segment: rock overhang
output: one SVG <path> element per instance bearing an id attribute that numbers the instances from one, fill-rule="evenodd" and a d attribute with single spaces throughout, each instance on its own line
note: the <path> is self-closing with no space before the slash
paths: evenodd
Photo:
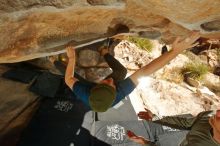
<path id="1" fill-rule="evenodd" d="M 195 1 L 179 1 L 145 0 L 78 0 L 72 1 L 68 0 L 60 1 L 62 0 L 28 1 L 15 1 L 9 0 L 2 3 L 0 9 L 0 36 L 0 63 L 6 63 L 17 62 L 60 53 L 65 49 L 66 44 L 71 44 L 75 46 L 82 46 L 97 40 L 113 36 L 119 33 L 130 33 L 135 34 L 141 37 L 147 37 L 153 39 L 161 39 L 167 43 L 171 43 L 176 36 L 186 36 L 193 30 L 199 30 L 204 36 L 211 37 L 220 38 L 220 27 L 219 23 L 220 17 L 220 10 L 217 8 L 220 6 L 220 2 L 213 0 Z"/>

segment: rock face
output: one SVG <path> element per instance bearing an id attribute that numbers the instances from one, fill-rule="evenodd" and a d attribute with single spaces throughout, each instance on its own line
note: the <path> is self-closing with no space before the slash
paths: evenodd
<path id="1" fill-rule="evenodd" d="M 220 77 L 216 75 L 209 73 L 207 74 L 206 74 L 203 80 L 203 84 L 208 87 L 208 88 L 214 90 L 212 91 L 220 92 Z"/>
<path id="2" fill-rule="evenodd" d="M 38 95 L 36 95 L 28 91 L 29 85 L 23 83 L 17 82 L 3 78 L 2 75 L 5 72 L 10 68 L 1 65 L 0 68 L 0 76 L 1 74 L 0 81 L 0 91 L 1 95 L 0 100 L 1 101 L 0 106 L 1 106 L 0 111 L 0 116 L 1 114 L 0 121 L 0 135 L 1 139 L 2 137 L 5 133 L 9 132 L 13 132 L 12 128 L 13 129 L 17 129 L 17 131 L 19 131 L 24 123 L 26 118 L 24 118 L 22 113 L 29 107 L 38 101 Z M 30 117 L 32 115 L 27 116 L 25 113 L 26 117 Z M 17 117 L 21 116 L 20 117 L 20 118 Z M 1 142 L 2 139 L 0 141 Z"/>
<path id="3" fill-rule="evenodd" d="M 85 67 L 92 66 L 96 66 L 98 64 L 99 58 L 100 57 L 98 52 L 93 51 L 89 50 L 83 50 L 79 52 L 79 60 L 81 60 L 79 63 L 79 65 Z"/>
<path id="4" fill-rule="evenodd" d="M 144 78 L 137 88 L 137 89 L 133 91 L 130 95 L 131 98 L 141 98 L 144 105 L 146 107 L 153 111 L 153 113 L 154 113 L 160 116 L 165 116 L 183 114 L 192 113 L 190 114 L 196 115 L 201 112 L 216 109 L 220 104 L 220 98 L 211 92 L 207 89 L 212 95 L 205 93 L 201 91 L 203 89 L 198 89 L 188 86 L 184 84 L 181 85 L 165 81 L 166 80 L 156 80 L 150 77 L 146 78 Z"/>
<path id="5" fill-rule="evenodd" d="M 72 45 L 78 46 L 96 40 L 124 32 L 131 32 L 143 37 L 148 37 L 154 39 L 160 38 L 167 43 L 172 42 L 175 36 L 186 36 L 191 30 L 196 29 L 201 31 L 207 37 L 220 37 L 220 1 L 214 0 L 205 0 L 201 1 L 195 0 L 188 1 L 168 0 L 86 0 L 21 0 L 19 1 L 9 0 L 0 1 L 0 63 L 15 62 L 61 53 L 67 43 L 71 42 Z"/>

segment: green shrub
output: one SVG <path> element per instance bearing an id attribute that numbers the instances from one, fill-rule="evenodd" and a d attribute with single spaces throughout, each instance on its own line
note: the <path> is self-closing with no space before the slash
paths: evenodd
<path id="1" fill-rule="evenodd" d="M 151 52 L 153 48 L 153 45 L 151 41 L 147 39 L 136 37 L 128 37 L 128 41 L 135 44 L 136 46 L 146 51 Z"/>
<path id="2" fill-rule="evenodd" d="M 205 74 L 207 74 L 209 70 L 208 66 L 202 63 L 194 62 L 189 62 L 189 64 L 188 62 L 182 70 L 181 73 L 184 75 L 186 75 L 192 78 L 197 80 L 201 80 Z"/>

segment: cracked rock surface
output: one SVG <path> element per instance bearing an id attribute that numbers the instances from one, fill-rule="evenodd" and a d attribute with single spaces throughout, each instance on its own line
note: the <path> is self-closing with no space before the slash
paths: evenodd
<path id="1" fill-rule="evenodd" d="M 147 37 L 153 39 L 160 39 L 167 43 L 172 42 L 175 36 L 186 36 L 191 30 L 200 30 L 203 35 L 210 38 L 215 37 L 219 38 L 220 34 L 220 28 L 219 24 L 220 16 L 220 1 L 212 0 L 206 0 L 200 1 L 196 0 L 186 1 L 171 0 L 173 1 L 163 0 L 18 0 L 5 0 L 0 2 L 0 63 L 7 63 L 23 61 L 45 56 L 62 53 L 67 43 L 70 43 L 76 47 L 92 41 L 107 37 L 109 37 L 119 33 L 126 32 L 134 33 L 142 37 Z"/>

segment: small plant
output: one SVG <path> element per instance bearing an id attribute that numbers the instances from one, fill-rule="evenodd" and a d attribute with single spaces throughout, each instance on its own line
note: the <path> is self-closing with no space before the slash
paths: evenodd
<path id="1" fill-rule="evenodd" d="M 181 72 L 183 75 L 187 75 L 187 76 L 197 80 L 201 80 L 205 74 L 207 74 L 209 70 L 208 66 L 202 63 L 194 62 L 190 62 L 186 64 L 184 68 L 183 68 Z"/>
<path id="2" fill-rule="evenodd" d="M 128 42 L 129 40 L 132 44 L 133 43 L 138 47 L 146 51 L 151 52 L 153 48 L 153 45 L 151 41 L 147 39 L 136 37 L 128 37 Z"/>

